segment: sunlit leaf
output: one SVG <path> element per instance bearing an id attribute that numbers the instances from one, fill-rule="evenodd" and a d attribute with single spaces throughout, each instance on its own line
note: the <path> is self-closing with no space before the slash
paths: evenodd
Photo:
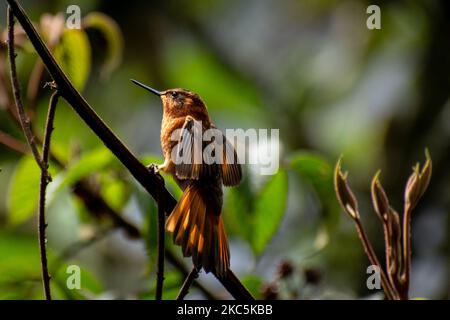
<path id="1" fill-rule="evenodd" d="M 283 170 L 281 170 L 270 179 L 261 191 L 259 195 L 255 200 L 255 206 L 253 216 L 253 230 L 251 244 L 256 254 L 260 254 L 264 249 L 278 228 L 280 222 L 284 214 L 287 200 L 288 186 L 288 180 L 287 173 Z"/>
<path id="2" fill-rule="evenodd" d="M 15 171 L 10 183 L 8 201 L 8 213 L 9 211 L 8 220 L 13 225 L 17 225 L 26 221 L 33 215 L 37 208 L 39 193 L 40 170 L 34 158 L 30 156 L 26 156 L 21 159 L 16 167 Z"/>
<path id="3" fill-rule="evenodd" d="M 105 60 L 101 68 L 101 77 L 106 78 L 118 67 L 122 60 L 123 44 L 123 37 L 120 29 L 116 22 L 108 16 L 99 12 L 90 12 L 83 20 L 83 24 L 84 28 L 92 28 L 100 31 L 102 35 L 105 39 L 107 44 L 106 55 Z"/>
<path id="4" fill-rule="evenodd" d="M 83 30 L 73 29 L 66 29 L 63 34 L 60 41 L 56 47 L 54 52 L 55 58 L 74 85 L 79 90 L 83 90 L 89 75 L 91 67 L 91 47 L 87 36 Z"/>

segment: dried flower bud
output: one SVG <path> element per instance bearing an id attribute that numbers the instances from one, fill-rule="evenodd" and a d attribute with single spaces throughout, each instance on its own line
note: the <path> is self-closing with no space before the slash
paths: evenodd
<path id="1" fill-rule="evenodd" d="M 408 179 L 405 189 L 405 196 L 404 202 L 405 200 L 405 206 L 409 208 L 413 208 L 418 198 L 420 187 L 419 182 L 420 184 L 419 177 L 419 166 L 418 164 L 414 167 L 413 168 L 413 172 Z"/>
<path id="2" fill-rule="evenodd" d="M 432 169 L 432 162 L 431 157 L 428 150 L 426 148 L 425 153 L 426 157 L 426 161 L 424 166 L 420 174 L 420 196 L 422 196 L 425 192 L 428 186 L 431 179 Z"/>
<path id="3" fill-rule="evenodd" d="M 425 151 L 427 160 L 421 171 L 418 163 L 414 168 L 413 166 L 413 172 L 409 178 L 405 188 L 405 207 L 411 209 L 415 207 L 427 188 L 431 178 L 432 168 L 432 162 L 428 150 Z"/>
<path id="4" fill-rule="evenodd" d="M 350 215 L 352 219 L 359 219 L 358 203 L 353 193 L 348 185 L 347 180 L 347 173 L 342 173 L 341 168 L 341 159 L 339 159 L 336 165 L 334 178 L 335 190 L 338 199 L 343 209 Z"/>
<path id="5" fill-rule="evenodd" d="M 372 181 L 371 189 L 373 206 L 377 214 L 381 220 L 386 221 L 388 219 L 387 215 L 389 214 L 390 208 L 389 201 L 387 196 L 379 180 L 379 176 L 381 171 L 378 171 L 374 177 Z"/>
<path id="6" fill-rule="evenodd" d="M 306 283 L 315 285 L 319 284 L 322 279 L 322 273 L 319 269 L 315 268 L 306 268 L 303 270 Z"/>
<path id="7" fill-rule="evenodd" d="M 294 270 L 294 266 L 292 262 L 288 260 L 285 260 L 280 263 L 280 264 L 277 271 L 279 278 L 283 279 L 288 277 L 292 274 Z"/>
<path id="8" fill-rule="evenodd" d="M 265 283 L 261 288 L 261 292 L 264 300 L 276 300 L 278 297 L 278 287 L 276 284 L 272 283 Z"/>

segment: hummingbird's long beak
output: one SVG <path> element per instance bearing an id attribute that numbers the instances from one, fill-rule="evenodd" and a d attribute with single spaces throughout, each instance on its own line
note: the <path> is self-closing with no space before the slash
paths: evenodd
<path id="1" fill-rule="evenodd" d="M 141 83 L 136 80 L 132 79 L 130 79 L 133 83 L 149 91 L 158 96 L 161 96 L 162 94 L 161 92 L 148 86 Z"/>

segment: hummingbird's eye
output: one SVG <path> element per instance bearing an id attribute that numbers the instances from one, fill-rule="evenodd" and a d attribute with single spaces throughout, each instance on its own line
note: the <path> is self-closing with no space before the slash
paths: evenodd
<path id="1" fill-rule="evenodd" d="M 171 97 L 175 99 L 176 98 L 179 96 L 179 93 L 175 91 L 171 91 L 173 92 L 170 92 Z"/>

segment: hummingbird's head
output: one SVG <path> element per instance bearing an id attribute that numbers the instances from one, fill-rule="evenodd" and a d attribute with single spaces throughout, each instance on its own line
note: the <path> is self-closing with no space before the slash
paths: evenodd
<path id="1" fill-rule="evenodd" d="M 159 91 L 143 84 L 137 81 L 132 79 L 131 81 L 137 85 L 143 88 L 160 97 L 163 103 L 164 113 L 170 116 L 176 117 L 180 117 L 189 115 L 193 116 L 197 119 L 201 119 L 203 115 L 207 115 L 206 106 L 198 94 L 192 92 L 185 89 L 178 88 L 174 89 L 170 89 L 163 91 Z M 199 117 L 195 117 L 196 113 Z"/>

